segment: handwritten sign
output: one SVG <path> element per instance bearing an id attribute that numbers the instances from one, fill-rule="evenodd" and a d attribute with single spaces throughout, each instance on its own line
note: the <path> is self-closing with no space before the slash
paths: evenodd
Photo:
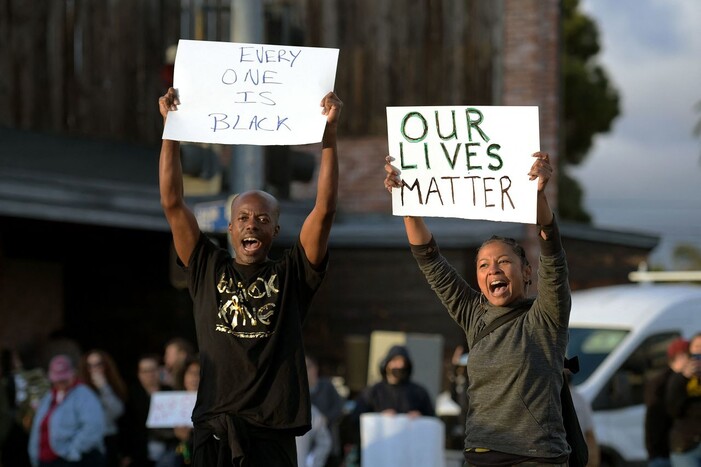
<path id="1" fill-rule="evenodd" d="M 395 415 L 391 416 L 374 413 L 366 413 L 361 415 L 361 455 L 363 467 L 383 467 L 388 466 L 421 467 L 427 466 L 440 467 L 445 465 L 444 453 L 445 433 L 445 428 L 443 423 L 440 419 L 432 417 L 423 417 L 411 418 L 406 415 Z"/>
<path id="2" fill-rule="evenodd" d="M 531 181 L 527 175 L 534 161 L 531 156 L 540 149 L 538 107 L 472 106 L 445 107 L 387 107 L 389 154 L 395 159 L 393 163 L 401 172 L 402 186 L 392 190 L 393 215 L 405 215 L 481 219 L 509 222 L 536 223 L 537 180 Z"/>
<path id="3" fill-rule="evenodd" d="M 192 426 L 191 418 L 197 395 L 196 392 L 178 391 L 164 391 L 152 393 L 146 425 L 148 428 L 167 428 L 181 426 Z"/>
<path id="4" fill-rule="evenodd" d="M 182 141 L 227 144 L 273 145 L 291 145 L 321 142 L 327 117 L 321 114 L 320 101 L 334 86 L 339 49 L 337 49 L 205 41 L 179 40 L 174 68 L 174 86 L 178 91 L 180 102 L 178 111 L 169 113 L 162 138 Z"/>

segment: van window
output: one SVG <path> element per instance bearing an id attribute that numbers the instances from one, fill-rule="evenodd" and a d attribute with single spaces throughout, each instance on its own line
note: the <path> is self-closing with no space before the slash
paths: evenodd
<path id="1" fill-rule="evenodd" d="M 568 357 L 578 356 L 579 361 L 580 371 L 572 376 L 572 384 L 577 385 L 586 380 L 596 369 L 607 356 L 616 348 L 629 332 L 628 330 L 614 329 L 584 328 L 570 328 L 567 352 Z"/>
<path id="2" fill-rule="evenodd" d="M 667 366 L 666 350 L 670 342 L 680 335 L 675 332 L 667 332 L 648 337 L 628 358 L 612 376 L 592 402 L 592 410 L 607 410 L 623 408 L 644 403 L 644 388 L 647 381 L 652 378 Z"/>

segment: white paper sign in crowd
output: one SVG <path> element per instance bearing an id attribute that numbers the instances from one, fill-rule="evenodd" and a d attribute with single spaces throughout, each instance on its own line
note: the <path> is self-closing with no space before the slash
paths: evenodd
<path id="1" fill-rule="evenodd" d="M 361 457 L 362 467 L 423 467 L 427 466 L 441 467 L 445 465 L 444 445 L 445 441 L 445 426 L 440 419 L 433 417 L 418 417 L 414 418 L 401 414 L 390 416 L 374 413 L 365 413 L 360 416 L 361 432 Z"/>
<path id="2" fill-rule="evenodd" d="M 531 155 L 540 150 L 538 108 L 533 106 L 442 106 L 438 107 L 387 107 L 389 153 L 394 159 L 393 165 L 401 171 L 402 186 L 392 190 L 393 215 L 405 215 L 481 219 L 509 222 L 536 223 L 537 180 L 529 181 L 528 173 L 535 159 Z"/>
<path id="3" fill-rule="evenodd" d="M 169 113 L 162 138 L 181 141 L 224 144 L 289 145 L 316 143 L 322 139 L 326 118 L 321 112 L 320 102 L 327 93 L 333 90 L 338 58 L 339 49 L 205 41 L 179 40 L 175 62 L 173 85 L 179 93 L 180 106 L 177 111 Z"/>
<path id="4" fill-rule="evenodd" d="M 146 426 L 150 428 L 168 428 L 182 426 L 192 426 L 191 416 L 195 405 L 197 394 L 196 392 L 180 391 L 161 391 L 152 394 L 149 409 Z"/>

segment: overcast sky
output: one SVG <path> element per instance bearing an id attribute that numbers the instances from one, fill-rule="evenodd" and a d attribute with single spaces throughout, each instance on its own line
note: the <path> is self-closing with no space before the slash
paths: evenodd
<path id="1" fill-rule="evenodd" d="M 693 127 L 701 118 L 701 109 L 695 107 L 701 100 L 701 0 L 582 0 L 579 7 L 597 23 L 602 50 L 598 58 L 621 96 L 621 112 L 610 133 L 598 136 L 585 162 L 571 172 L 586 190 L 585 203 L 597 226 L 660 234 L 664 240 L 652 255 L 652 263 L 666 263 L 672 248 L 679 242 L 692 243 L 701 248 L 701 140 L 693 135 Z"/>

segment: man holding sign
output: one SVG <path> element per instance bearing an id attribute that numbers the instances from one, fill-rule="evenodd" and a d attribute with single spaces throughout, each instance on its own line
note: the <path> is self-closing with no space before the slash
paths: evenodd
<path id="1" fill-rule="evenodd" d="M 161 203 L 172 232 L 176 252 L 188 275 L 188 286 L 192 297 L 201 365 L 201 381 L 193 414 L 194 434 L 193 466 L 296 466 L 295 437 L 310 430 L 310 401 L 301 328 L 312 298 L 322 281 L 328 261 L 328 241 L 336 210 L 338 179 L 336 134 L 342 103 L 334 93 L 328 92 L 321 101 L 322 112 L 326 117 L 315 205 L 303 224 L 296 244 L 278 260 L 269 260 L 268 254 L 279 231 L 279 203 L 273 196 L 260 190 L 240 193 L 232 202 L 229 229 L 235 257 L 231 257 L 227 250 L 214 246 L 200 230 L 193 212 L 185 203 L 178 141 L 164 139 L 161 148 L 159 172 Z M 176 91 L 171 87 L 158 101 L 164 122 L 179 103 Z"/>
<path id="2" fill-rule="evenodd" d="M 523 248 L 512 239 L 494 236 L 483 243 L 477 252 L 476 273 L 479 291 L 471 288 L 441 254 L 435 239 L 421 217 L 405 214 L 404 221 L 409 244 L 421 270 L 453 319 L 463 328 L 470 351 L 467 366 L 470 382 L 466 393 L 470 402 L 466 417 L 465 457 L 467 465 L 482 466 L 528 464 L 567 465 L 570 452 L 561 414 L 560 395 L 563 384 L 563 368 L 568 336 L 567 332 L 571 303 L 566 260 L 554 215 L 549 206 L 544 190 L 553 173 L 549 155 L 538 151 L 528 173 L 523 173 L 515 183 L 536 184 L 536 221 L 539 227 L 540 255 L 537 297 L 529 297 L 532 270 Z M 403 186 L 403 174 L 393 164 L 394 158 L 387 156 L 385 186 L 394 196 Z M 488 326 L 499 319 L 503 325 L 492 328 Z M 482 329 L 493 329 L 484 336 L 478 336 Z M 492 158 L 485 153 L 486 161 Z"/>

